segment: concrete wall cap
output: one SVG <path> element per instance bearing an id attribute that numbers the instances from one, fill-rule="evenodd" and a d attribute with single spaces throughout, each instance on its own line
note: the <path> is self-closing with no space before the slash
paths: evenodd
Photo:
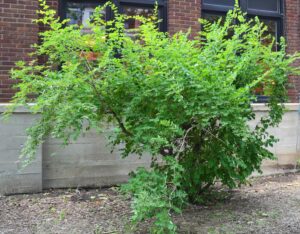
<path id="1" fill-rule="evenodd" d="M 298 103 L 288 103 L 284 104 L 288 112 L 289 111 L 296 111 L 300 110 L 300 104 Z M 252 104 L 253 110 L 256 111 L 268 111 L 269 109 L 267 105 L 263 103 L 261 104 Z M 15 109 L 14 113 L 29 113 L 31 112 L 27 107 L 23 106 L 20 106 Z M 12 105 L 13 104 L 7 103 L 0 103 L 0 113 L 6 112 L 5 111 L 8 107 Z M 35 103 L 30 103 L 29 106 L 33 106 L 34 104 Z"/>
<path id="2" fill-rule="evenodd" d="M 14 111 L 13 113 L 31 113 L 31 111 L 27 108 L 29 107 L 23 106 L 18 106 Z M 0 103 L 0 113 L 2 113 L 6 111 L 8 107 L 12 105 L 11 103 Z M 35 105 L 34 103 L 30 103 L 27 105 L 31 106 Z"/>
<path id="3" fill-rule="evenodd" d="M 300 104 L 298 103 L 286 103 L 284 104 L 285 106 L 287 111 L 298 111 L 300 108 Z M 268 111 L 269 109 L 269 108 L 266 104 L 262 103 L 263 104 L 252 104 L 253 110 L 256 111 Z"/>

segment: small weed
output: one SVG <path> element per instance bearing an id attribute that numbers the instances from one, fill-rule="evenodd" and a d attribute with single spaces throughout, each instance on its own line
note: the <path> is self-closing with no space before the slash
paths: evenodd
<path id="1" fill-rule="evenodd" d="M 96 225 L 95 226 L 95 227 L 93 231 L 93 234 L 101 234 L 100 226 L 98 224 Z"/>
<path id="2" fill-rule="evenodd" d="M 62 210 L 59 214 L 59 220 L 62 221 L 65 219 L 66 214 L 64 210 Z"/>
<path id="3" fill-rule="evenodd" d="M 262 218 L 268 218 L 269 217 L 269 213 L 268 212 L 259 211 L 257 212 L 257 216 L 258 216 Z"/>
<path id="4" fill-rule="evenodd" d="M 266 225 L 267 221 L 268 220 L 262 218 L 257 220 L 256 221 L 256 225 L 260 227 L 262 227 Z"/>
<path id="5" fill-rule="evenodd" d="M 298 161 L 297 159 L 296 165 L 296 169 L 300 169 L 300 158 Z"/>
<path id="6" fill-rule="evenodd" d="M 67 203 L 69 198 L 65 195 L 63 195 L 62 198 L 63 202 L 66 203 Z"/>
<path id="7" fill-rule="evenodd" d="M 56 208 L 54 207 L 50 207 L 49 210 L 51 213 L 56 213 Z"/>
<path id="8" fill-rule="evenodd" d="M 276 219 L 279 218 L 280 214 L 278 211 L 271 211 L 270 213 L 269 211 L 269 215 L 272 219 Z"/>
<path id="9" fill-rule="evenodd" d="M 237 214 L 236 214 L 232 211 L 216 211 L 218 212 L 210 213 L 209 215 L 210 219 L 215 220 L 224 220 L 224 219 L 233 221 L 237 218 Z"/>
<path id="10" fill-rule="evenodd" d="M 258 211 L 252 214 L 258 217 L 257 218 L 265 219 L 272 218 L 270 219 L 275 219 L 279 217 L 279 212 L 274 210 L 272 211 L 260 211 L 262 210 Z"/>
<path id="11" fill-rule="evenodd" d="M 210 227 L 209 229 L 208 227 L 207 233 L 210 234 L 218 234 L 219 233 L 216 228 L 212 227 Z"/>

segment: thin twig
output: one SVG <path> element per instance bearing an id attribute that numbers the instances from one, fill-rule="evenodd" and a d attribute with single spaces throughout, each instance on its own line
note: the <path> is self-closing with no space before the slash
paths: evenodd
<path id="1" fill-rule="evenodd" d="M 131 134 L 126 128 L 123 122 L 119 117 L 115 111 L 109 106 L 108 105 L 109 113 L 111 113 L 112 114 L 118 123 L 119 126 L 124 133 L 129 136 L 132 136 L 132 132 Z M 101 96 L 96 87 L 93 81 L 90 81 L 90 83 L 92 86 L 98 97 L 102 97 Z M 87 59 L 87 58 L 84 57 L 85 63 L 89 71 L 92 72 L 92 70 L 90 65 Z M 93 73 L 90 74 L 95 78 Z M 106 104 L 107 106 L 107 103 Z"/>
<path id="2" fill-rule="evenodd" d="M 175 158 L 178 159 L 178 158 L 181 152 L 182 154 L 185 143 L 186 145 L 186 140 L 190 131 L 191 131 L 197 126 L 193 126 L 188 129 L 187 130 L 185 134 L 181 140 L 182 142 L 176 155 Z"/>

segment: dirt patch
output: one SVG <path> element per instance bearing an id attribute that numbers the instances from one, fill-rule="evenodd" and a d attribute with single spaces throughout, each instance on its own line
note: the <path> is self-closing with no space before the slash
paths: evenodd
<path id="1" fill-rule="evenodd" d="M 182 215 L 175 216 L 174 219 L 179 228 L 179 233 L 208 233 L 212 234 L 223 233 L 281 233 L 300 233 L 300 174 L 290 174 L 286 175 L 258 178 L 251 180 L 251 186 L 245 186 L 239 189 L 228 191 L 220 188 L 212 200 L 205 205 L 199 206 L 190 205 Z M 75 190 L 50 190 L 40 194 L 26 195 L 19 195 L 0 197 L 0 233 L 24 234 L 29 233 L 57 233 L 61 234 L 76 233 L 131 233 L 128 223 L 130 215 L 130 202 L 118 194 L 114 188 L 109 189 Z M 136 233 L 147 233 L 147 223 L 139 227 Z"/>

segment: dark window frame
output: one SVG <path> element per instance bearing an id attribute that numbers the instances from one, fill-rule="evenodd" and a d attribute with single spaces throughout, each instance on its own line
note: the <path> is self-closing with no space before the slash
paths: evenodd
<path id="1" fill-rule="evenodd" d="M 265 20 L 269 20 L 276 21 L 277 25 L 276 32 L 277 45 L 276 46 L 278 50 L 280 48 L 279 41 L 280 37 L 285 35 L 284 34 L 284 4 L 285 4 L 284 0 L 277 0 L 277 12 L 273 11 L 264 10 L 256 9 L 248 9 L 248 0 L 239 0 L 239 4 L 242 11 L 247 13 L 247 18 L 252 18 L 258 16 L 260 19 Z M 226 6 L 220 5 L 206 4 L 205 5 L 204 0 L 202 0 L 202 16 L 205 14 L 209 14 L 216 15 L 225 16 L 228 11 L 234 8 L 233 6 Z M 257 95 L 257 101 L 254 103 L 265 103 L 269 101 L 269 97 L 264 95 Z"/>
<path id="2" fill-rule="evenodd" d="M 58 13 L 60 17 L 62 20 L 66 19 L 67 11 L 67 2 L 82 3 L 86 3 L 91 4 L 96 6 L 99 5 L 104 4 L 108 1 L 104 0 L 59 0 L 59 8 Z M 130 6 L 145 7 L 149 7 L 153 6 L 157 2 L 154 0 L 113 0 L 113 2 L 118 8 L 121 13 L 123 12 L 122 6 Z M 157 0 L 158 8 L 160 11 L 160 17 L 163 21 L 160 23 L 159 27 L 161 31 L 166 32 L 167 32 L 168 28 L 168 17 L 167 0 L 159 0 L 158 2 Z M 111 10 L 108 7 L 106 10 L 106 20 L 110 20 L 113 18 L 113 14 Z"/>
<path id="3" fill-rule="evenodd" d="M 145 7 L 152 7 L 157 2 L 154 0 L 145 0 L 147 1 L 139 0 L 121 0 L 117 2 L 119 7 L 120 13 L 123 13 L 123 6 Z M 157 1 L 159 13 L 160 13 L 160 19 L 164 20 L 159 24 L 159 29 L 164 32 L 167 32 L 168 22 L 168 16 L 167 5 L 167 1 Z"/>
<path id="4" fill-rule="evenodd" d="M 278 43 L 281 36 L 284 36 L 284 0 L 276 0 L 278 5 L 278 11 L 273 11 L 257 9 L 248 9 L 248 0 L 239 0 L 239 4 L 242 11 L 246 12 L 248 17 L 251 18 L 257 16 L 262 19 L 276 21 L 277 25 L 277 33 L 276 38 Z M 202 0 L 202 14 L 213 14 L 223 16 L 221 15 L 226 15 L 226 13 L 234 8 L 233 6 L 228 6 L 220 5 L 205 3 Z"/>
<path id="5" fill-rule="evenodd" d="M 58 14 L 61 20 L 63 20 L 67 18 L 67 4 L 68 0 L 59 0 L 59 3 Z M 94 5 L 95 7 L 105 3 L 107 1 L 97 0 L 89 0 L 85 1 L 79 0 L 72 0 L 68 2 L 77 3 L 82 3 L 84 2 L 88 4 Z M 108 9 L 106 9 L 106 17 L 107 21 L 109 19 L 107 18 L 109 14 Z"/>
<path id="6" fill-rule="evenodd" d="M 226 14 L 226 12 L 233 9 L 234 7 L 222 5 L 217 5 L 208 3 L 204 3 L 204 1 L 202 0 L 202 12 L 205 11 L 209 11 L 222 12 Z"/>

